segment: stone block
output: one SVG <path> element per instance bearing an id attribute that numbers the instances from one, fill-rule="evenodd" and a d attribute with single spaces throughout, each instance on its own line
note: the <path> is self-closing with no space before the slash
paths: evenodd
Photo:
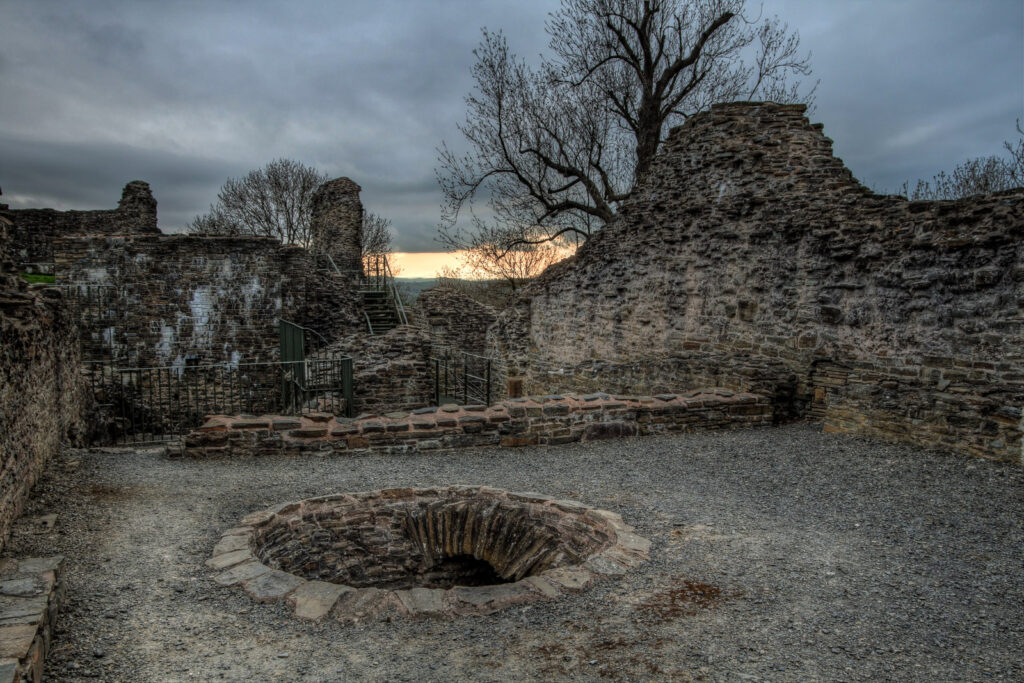
<path id="1" fill-rule="evenodd" d="M 258 602 L 273 602 L 283 598 L 306 582 L 304 579 L 282 571 L 274 569 L 242 582 L 242 586 L 252 599 Z"/>

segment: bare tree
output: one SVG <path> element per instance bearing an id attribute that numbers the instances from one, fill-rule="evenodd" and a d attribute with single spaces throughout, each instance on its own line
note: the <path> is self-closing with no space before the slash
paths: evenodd
<path id="1" fill-rule="evenodd" d="M 471 150 L 461 156 L 442 143 L 437 176 L 445 197 L 439 240 L 450 248 L 477 250 L 496 244 L 500 255 L 514 246 L 554 240 L 579 242 L 609 221 L 651 163 L 669 129 L 714 102 L 744 99 L 811 102 L 814 88 L 801 96 L 800 82 L 791 78 L 810 74 L 809 56 L 799 56 L 799 37 L 778 20 L 743 17 L 744 0 L 565 0 L 546 25 L 551 53 L 535 70 L 511 53 L 503 34 L 484 30 L 472 71 L 477 86 L 467 98 L 468 114 L 460 128 Z M 474 202 L 484 203 L 483 218 L 475 210 Z M 459 221 L 462 211 L 469 210 L 472 219 Z"/>
<path id="2" fill-rule="evenodd" d="M 325 174 L 294 160 L 278 158 L 260 169 L 251 171 L 242 178 L 229 178 L 220 189 L 217 200 L 206 214 L 196 217 L 187 228 L 192 233 L 265 236 L 277 238 L 283 243 L 308 247 L 310 243 L 310 228 L 313 192 L 328 178 Z"/>
<path id="3" fill-rule="evenodd" d="M 899 192 L 911 200 L 943 200 L 958 199 L 980 194 L 993 193 L 1015 188 L 1024 187 L 1024 132 L 1018 119 L 1016 127 L 1019 137 L 1016 143 L 1004 142 L 1004 146 L 1010 156 L 1006 159 L 995 155 L 970 159 L 958 165 L 948 174 L 943 171 L 933 177 L 931 181 L 919 180 L 912 191 L 908 183 L 904 183 Z"/>
<path id="4" fill-rule="evenodd" d="M 391 220 L 368 211 L 364 211 L 362 225 L 362 251 L 364 256 L 382 255 L 387 256 L 393 252 L 390 229 L 391 225 Z"/>

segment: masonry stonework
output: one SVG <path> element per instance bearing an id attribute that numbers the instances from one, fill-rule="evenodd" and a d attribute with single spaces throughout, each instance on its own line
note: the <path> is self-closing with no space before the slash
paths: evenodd
<path id="1" fill-rule="evenodd" d="M 314 193 L 310 231 L 311 237 L 311 248 L 315 252 L 329 255 L 343 273 L 362 273 L 362 230 L 363 208 L 359 198 L 360 186 L 350 179 L 343 177 L 324 182 Z"/>
<path id="2" fill-rule="evenodd" d="M 112 210 L 77 211 L 59 211 L 52 209 L 36 209 L 0 210 L 0 215 L 12 221 L 10 251 L 13 258 L 20 269 L 30 272 L 51 272 L 54 241 L 59 238 L 90 235 L 157 234 L 157 204 L 147 183 L 136 180 L 126 184 L 117 208 Z"/>
<path id="3" fill-rule="evenodd" d="M 664 386 L 723 386 L 771 395 L 778 417 L 808 415 L 823 419 L 827 428 L 1020 462 L 1024 379 L 1024 189 L 959 201 L 911 202 L 896 196 L 877 195 L 861 185 L 832 153 L 832 142 L 804 117 L 804 106 L 733 102 L 713 107 L 672 131 L 652 169 L 614 221 L 587 242 L 573 258 L 547 269 L 491 329 L 490 346 L 501 356 L 509 374 L 524 377 L 530 393 L 599 387 L 611 391 L 642 391 Z"/>
<path id="4" fill-rule="evenodd" d="M 276 358 L 279 344 L 277 320 L 281 317 L 311 327 L 327 338 L 362 324 L 354 285 L 348 278 L 331 275 L 321 257 L 299 247 L 285 246 L 271 238 L 157 234 L 60 239 L 56 243 L 56 278 L 76 305 L 87 357 L 107 358 L 138 367 L 269 360 Z"/>
<path id="5" fill-rule="evenodd" d="M 26 283 L 12 274 L 14 265 L 7 254 L 9 221 L 0 216 L 0 262 L 6 266 L 0 269 L 0 549 L 7 539 L 12 521 L 17 517 L 33 485 L 47 463 L 63 442 L 80 440 L 83 428 L 83 415 L 87 400 L 79 375 L 79 350 L 76 326 L 59 292 L 53 289 L 31 290 Z"/>
<path id="6" fill-rule="evenodd" d="M 441 285 L 420 292 L 415 303 L 416 323 L 429 334 L 433 343 L 437 346 L 479 354 L 484 353 L 487 347 L 487 330 L 497 319 L 497 311 L 492 307 L 477 301 L 453 288 Z"/>

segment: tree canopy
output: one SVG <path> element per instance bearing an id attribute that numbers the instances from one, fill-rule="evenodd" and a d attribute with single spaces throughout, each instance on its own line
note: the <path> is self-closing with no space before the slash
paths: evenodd
<path id="1" fill-rule="evenodd" d="M 513 54 L 501 32 L 484 31 L 472 71 L 476 87 L 467 97 L 467 118 L 459 127 L 470 148 L 461 156 L 445 143 L 439 150 L 438 179 L 444 195 L 439 239 L 450 248 L 474 250 L 498 244 L 498 257 L 516 246 L 554 240 L 579 242 L 609 221 L 648 168 L 670 128 L 715 102 L 745 99 L 812 102 L 814 88 L 803 89 L 799 77 L 810 75 L 809 57 L 799 53 L 799 37 L 777 18 L 746 17 L 745 0 L 565 0 L 546 24 L 550 51 L 535 68 Z"/>

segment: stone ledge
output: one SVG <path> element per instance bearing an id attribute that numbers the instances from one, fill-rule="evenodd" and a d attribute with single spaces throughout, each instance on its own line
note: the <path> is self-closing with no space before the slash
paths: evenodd
<path id="1" fill-rule="evenodd" d="M 43 679 L 43 664 L 52 639 L 57 614 L 64 594 L 64 585 L 62 580 L 63 556 L 45 558 L 11 559 L 0 560 L 0 683 L 37 683 Z"/>
<path id="2" fill-rule="evenodd" d="M 769 425 L 772 420 L 772 407 L 766 396 L 720 389 L 704 389 L 696 391 L 660 394 L 656 397 L 615 396 L 599 393 L 584 395 L 552 395 L 510 400 L 488 407 L 447 405 L 432 410 L 430 419 L 424 418 L 425 411 L 361 416 L 355 419 L 336 418 L 328 425 L 322 415 L 291 417 L 271 415 L 258 418 L 222 415 L 209 416 L 203 425 L 183 438 L 183 447 L 172 454 L 199 457 L 309 452 L 359 453 L 364 452 L 407 453 L 466 447 L 543 445 L 719 428 Z M 287 421 L 288 429 L 280 428 Z"/>

